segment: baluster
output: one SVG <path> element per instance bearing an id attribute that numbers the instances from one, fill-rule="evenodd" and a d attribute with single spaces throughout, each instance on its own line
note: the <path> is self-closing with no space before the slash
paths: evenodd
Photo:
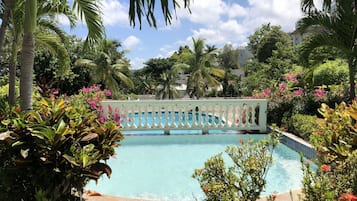
<path id="1" fill-rule="evenodd" d="M 148 110 L 148 106 L 149 108 L 150 104 L 146 104 L 144 105 L 145 109 L 144 107 L 145 117 L 145 121 L 144 128 L 150 128 L 150 125 L 148 119 L 149 115 Z"/>
<path id="2" fill-rule="evenodd" d="M 252 126 L 253 124 L 255 128 L 257 126 L 256 121 L 256 110 L 254 109 L 258 106 L 255 104 L 253 105 L 252 106 L 252 122 L 251 120 Z"/>
<path id="3" fill-rule="evenodd" d="M 129 110 L 130 108 L 131 115 L 132 117 L 131 122 L 129 128 L 136 128 L 136 126 L 137 118 L 135 114 L 134 105 L 130 105 Z"/>
<path id="4" fill-rule="evenodd" d="M 234 129 L 238 128 L 237 123 L 236 117 L 237 115 L 236 113 L 238 108 L 239 108 L 236 104 L 235 106 L 232 102 L 232 111 L 233 109 L 232 118 L 233 123 L 232 121 L 231 123 L 231 128 L 235 128 Z"/>
<path id="5" fill-rule="evenodd" d="M 193 118 L 190 126 L 189 122 L 189 108 L 191 107 L 187 106 L 186 105 L 185 116 L 185 128 L 191 128 L 193 123 Z M 191 112 L 191 118 L 193 114 L 193 113 L 192 109 Z"/>
<path id="6" fill-rule="evenodd" d="M 218 103 L 219 104 L 216 104 L 217 109 L 218 107 L 218 111 L 219 119 L 222 120 L 222 115 L 223 113 L 222 108 L 223 110 L 222 103 Z M 220 121 L 218 124 L 218 128 L 222 128 L 222 125 Z M 227 119 L 224 120 L 227 121 Z"/>
<path id="7" fill-rule="evenodd" d="M 224 117 L 225 121 L 229 122 L 227 121 L 229 121 L 230 109 L 229 111 L 230 107 L 230 104 L 226 104 L 228 103 L 225 104 L 221 107 L 224 108 Z M 221 127 L 228 128 L 228 124 L 223 124 L 220 120 L 220 124 L 223 126 Z"/>

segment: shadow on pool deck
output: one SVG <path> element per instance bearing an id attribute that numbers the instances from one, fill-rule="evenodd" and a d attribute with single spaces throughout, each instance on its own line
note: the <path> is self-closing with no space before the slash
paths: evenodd
<path id="1" fill-rule="evenodd" d="M 103 195 L 89 196 L 87 193 L 84 198 L 88 201 L 154 201 L 152 200 L 139 199 L 127 198 L 119 197 L 107 195 Z M 299 200 L 301 196 L 301 190 L 299 189 L 295 190 L 291 190 L 293 198 L 292 200 L 289 192 L 285 193 L 277 194 L 277 196 L 276 201 L 299 201 Z M 264 197 L 256 201 L 266 201 L 266 198 Z"/>

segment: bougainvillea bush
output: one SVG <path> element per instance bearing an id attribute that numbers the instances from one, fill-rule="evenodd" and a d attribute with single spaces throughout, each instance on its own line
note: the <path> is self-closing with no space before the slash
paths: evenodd
<path id="1" fill-rule="evenodd" d="M 301 70 L 297 72 L 289 72 L 284 77 L 284 81 L 276 84 L 275 86 L 259 91 L 254 91 L 253 98 L 263 98 L 268 100 L 268 123 L 275 123 L 281 127 L 285 127 L 292 123 L 290 118 L 295 114 L 319 115 L 318 109 L 323 102 L 333 107 L 336 103 L 340 103 L 346 100 L 347 89 L 343 82 L 341 85 L 321 86 L 317 86 L 312 89 L 310 88 L 303 87 L 303 74 Z"/>
<path id="2" fill-rule="evenodd" d="M 84 187 L 90 179 L 97 180 L 102 174 L 111 175 L 111 168 L 104 162 L 115 154 L 115 149 L 123 138 L 119 130 L 121 126 L 111 120 L 101 121 L 97 110 L 93 109 L 94 104 L 89 100 L 82 102 L 77 99 L 73 102 L 73 97 L 59 98 L 41 98 L 34 102 L 33 110 L 21 112 L 20 108 L 15 108 L 9 118 L 3 119 L 0 123 L 0 197 L 5 200 L 49 200 L 54 201 L 81 200 L 81 195 Z"/>
<path id="3" fill-rule="evenodd" d="M 305 163 L 303 167 L 304 175 L 303 191 L 304 191 L 306 201 L 333 201 L 337 200 L 342 201 L 346 201 L 357 200 L 357 123 L 357 104 L 355 101 L 350 105 L 342 103 L 333 109 L 323 103 L 319 111 L 324 118 L 319 125 L 314 131 L 310 139 L 316 150 L 318 158 L 315 162 L 320 168 L 318 171 L 311 171 L 309 163 Z"/>

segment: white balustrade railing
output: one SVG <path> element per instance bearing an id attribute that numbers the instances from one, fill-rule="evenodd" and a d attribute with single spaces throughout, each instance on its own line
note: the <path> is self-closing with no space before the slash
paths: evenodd
<path id="1" fill-rule="evenodd" d="M 110 113 L 111 117 L 120 118 L 120 122 L 124 130 L 164 130 L 167 135 L 170 130 L 181 129 L 201 130 L 205 133 L 212 129 L 225 130 L 257 130 L 261 132 L 266 132 L 267 128 L 267 100 L 263 99 L 214 99 L 210 100 L 153 100 L 131 101 L 125 101 L 109 100 L 101 102 L 105 117 Z"/>

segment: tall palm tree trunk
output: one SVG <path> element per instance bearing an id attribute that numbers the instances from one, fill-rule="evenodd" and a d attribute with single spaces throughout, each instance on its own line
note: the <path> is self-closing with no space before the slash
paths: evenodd
<path id="1" fill-rule="evenodd" d="M 25 11 L 24 30 L 24 34 L 22 48 L 21 64 L 20 87 L 20 99 L 21 97 L 20 105 L 22 110 L 27 110 L 32 109 L 32 87 L 33 78 L 34 52 L 35 45 L 34 42 L 34 31 L 36 26 L 37 8 L 37 0 L 27 0 L 25 4 Z"/>
<path id="2" fill-rule="evenodd" d="M 8 25 L 10 16 L 10 12 L 12 0 L 4 0 L 5 9 L 4 12 L 2 19 L 2 22 L 0 28 L 0 55 L 2 55 L 3 49 L 3 43 L 5 36 L 6 29 Z"/>
<path id="3" fill-rule="evenodd" d="M 32 94 L 33 76 L 34 54 L 34 37 L 33 33 L 25 33 L 24 35 L 22 49 L 21 64 L 21 68 L 20 85 L 21 109 L 23 110 L 27 110 L 32 109 Z"/>
<path id="4" fill-rule="evenodd" d="M 349 103 L 350 102 L 352 102 L 354 100 L 355 96 L 355 76 L 354 63 L 355 63 L 353 58 L 352 58 L 348 60 L 349 74 L 350 91 Z"/>
<path id="5" fill-rule="evenodd" d="M 13 106 L 16 102 L 16 73 L 17 55 L 17 49 L 18 39 L 18 35 L 19 34 L 15 33 L 14 38 L 12 44 L 11 55 L 9 67 L 9 83 L 8 100 L 9 104 Z"/>

